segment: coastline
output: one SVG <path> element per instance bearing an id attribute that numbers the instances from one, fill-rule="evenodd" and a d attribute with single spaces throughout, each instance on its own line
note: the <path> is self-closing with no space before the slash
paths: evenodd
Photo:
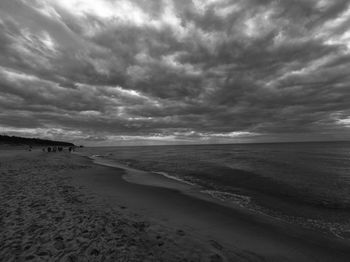
<path id="1" fill-rule="evenodd" d="M 209 246 L 187 236 L 186 232 L 157 224 L 123 206 L 112 205 L 101 195 L 95 191 L 87 192 L 82 185 L 73 184 L 73 178 L 81 174 L 95 174 L 100 171 L 97 166 L 87 159 L 66 152 L 60 153 L 44 153 L 37 149 L 30 152 L 21 150 L 0 151 L 0 206 L 1 210 L 0 223 L 1 230 L 0 239 L 0 257 L 2 261 L 108 261 L 186 261 L 186 259 L 194 261 L 226 261 L 220 258 L 231 257 L 220 253 Z M 118 170 L 113 170 L 113 175 L 118 174 Z"/>
<path id="2" fill-rule="evenodd" d="M 171 183 L 166 187 L 139 184 L 123 179 L 126 173 L 123 169 L 97 165 L 85 157 L 67 153 L 17 152 L 7 153 L 1 152 L 1 207 L 4 212 L 1 221 L 5 230 L 0 240 L 0 255 L 4 258 L 28 258 L 28 260 L 43 261 L 48 258 L 61 259 L 66 258 L 66 261 L 99 261 L 103 258 L 136 261 L 177 261 L 184 259 L 195 261 L 348 261 L 350 257 L 349 243 L 330 240 L 318 234 L 293 228 L 286 225 L 276 225 L 241 210 L 233 209 L 201 197 L 191 190 L 184 194 Z M 56 211 L 51 214 L 49 210 Z"/>
<path id="3" fill-rule="evenodd" d="M 336 240 L 350 241 L 349 236 L 349 229 L 346 221 L 339 222 L 331 219 L 325 220 L 317 206 L 307 205 L 303 202 L 291 202 L 290 199 L 280 198 L 262 194 L 259 195 L 255 192 L 235 193 L 226 191 L 219 188 L 213 189 L 212 184 L 208 187 L 203 184 L 182 179 L 176 176 L 173 176 L 163 172 L 150 171 L 146 171 L 132 167 L 127 163 L 121 163 L 109 157 L 111 154 L 90 156 L 87 152 L 83 151 L 82 155 L 87 157 L 97 164 L 122 169 L 126 171 L 123 177 L 125 181 L 138 184 L 162 187 L 178 190 L 185 194 L 210 201 L 213 201 L 218 204 L 249 213 L 253 216 L 260 217 L 260 220 L 271 220 L 270 224 L 283 223 L 296 225 L 297 228 L 302 228 L 302 230 L 316 231 Z M 346 218 L 346 214 L 340 214 L 338 211 L 337 216 Z"/>
<path id="4" fill-rule="evenodd" d="M 153 176 L 157 176 L 159 180 L 155 182 L 152 178 L 150 184 L 144 181 L 145 179 L 127 174 L 127 170 L 121 176 L 113 176 L 113 168 L 123 168 L 123 166 L 116 167 L 111 164 L 104 172 L 104 175 L 98 178 L 101 184 L 103 194 L 109 197 L 109 201 L 115 201 L 122 195 L 128 200 L 124 203 L 148 217 L 152 217 L 157 220 L 165 220 L 166 224 L 183 225 L 190 226 L 191 230 L 199 235 L 213 236 L 218 242 L 227 244 L 229 248 L 247 250 L 273 260 L 277 257 L 292 257 L 300 261 L 312 261 L 309 256 L 313 257 L 319 256 L 316 261 L 338 261 L 333 252 L 338 253 L 341 262 L 342 252 L 345 252 L 344 257 L 346 261 L 350 256 L 348 252 L 349 242 L 330 238 L 318 232 L 282 222 L 265 215 L 258 215 L 237 206 L 235 208 L 200 192 L 198 188 L 175 181 L 165 181 L 170 179 L 158 174 L 140 171 L 148 174 L 147 179 Z M 299 251 L 289 253 L 292 245 L 297 250 L 303 250 L 304 255 L 296 255 Z M 113 192 L 118 186 L 119 195 Z M 143 201 L 132 201 L 133 197 Z M 95 188 L 94 182 L 84 181 L 88 184 L 92 183 Z M 131 172 L 135 170 L 125 166 Z M 286 241 L 283 245 L 280 240 Z"/>

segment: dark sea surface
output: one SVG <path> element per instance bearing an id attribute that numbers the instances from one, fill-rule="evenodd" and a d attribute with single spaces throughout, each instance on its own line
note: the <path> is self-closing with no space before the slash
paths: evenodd
<path id="1" fill-rule="evenodd" d="M 350 239 L 350 142 L 328 142 L 314 143 L 286 143 L 252 144 L 208 145 L 163 146 L 121 147 L 108 147 L 88 148 L 82 149 L 91 156 L 103 158 L 135 168 L 153 172 L 200 186 L 201 191 L 217 199 L 290 223 L 294 223 L 342 238 Z"/>

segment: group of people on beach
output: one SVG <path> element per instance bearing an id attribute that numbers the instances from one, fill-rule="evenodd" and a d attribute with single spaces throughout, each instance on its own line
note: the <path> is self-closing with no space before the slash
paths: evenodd
<path id="1" fill-rule="evenodd" d="M 45 152 L 60 152 L 65 151 L 65 148 L 61 146 L 50 146 L 42 148 L 42 151 Z M 72 146 L 71 146 L 67 148 L 69 152 L 74 152 L 75 150 L 76 149 Z M 33 149 L 33 148 L 30 144 L 27 148 L 28 151 L 32 151 Z"/>
<path id="2" fill-rule="evenodd" d="M 63 147 L 59 146 L 50 146 L 46 148 L 43 148 L 42 151 L 44 152 L 61 152 L 63 151 Z M 74 148 L 73 147 L 69 147 L 68 150 L 69 152 L 73 152 L 74 150 Z"/>

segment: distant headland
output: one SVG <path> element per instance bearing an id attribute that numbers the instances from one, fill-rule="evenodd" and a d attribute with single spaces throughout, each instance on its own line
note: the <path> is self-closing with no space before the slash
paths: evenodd
<path id="1" fill-rule="evenodd" d="M 35 138 L 27 138 L 14 136 L 0 135 L 0 145 L 22 145 L 41 146 L 70 146 L 68 147 L 76 146 L 72 143 L 67 142 L 50 140 Z"/>

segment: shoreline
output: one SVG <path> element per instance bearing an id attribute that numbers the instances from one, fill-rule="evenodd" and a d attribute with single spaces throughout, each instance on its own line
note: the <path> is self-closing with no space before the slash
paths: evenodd
<path id="1" fill-rule="evenodd" d="M 131 183 L 124 180 L 126 170 L 94 164 L 89 158 L 75 154 L 63 153 L 25 152 L 17 150 L 10 152 L 4 151 L 0 152 L 0 206 L 2 210 L 1 225 L 4 230 L 0 237 L 0 255 L 3 259 L 10 260 L 46 261 L 50 260 L 77 261 L 203 261 L 213 262 L 222 261 L 350 261 L 349 243 L 330 240 L 316 234 L 284 225 L 271 225 L 270 221 L 262 219 L 249 213 L 233 209 L 194 195 L 181 193 L 178 189 Z"/>
<path id="2" fill-rule="evenodd" d="M 100 193 L 94 185 L 90 190 L 81 183 L 73 183 L 75 179 L 80 176 L 85 181 L 86 175 L 100 174 L 100 168 L 87 159 L 67 152 L 57 153 L 46 153 L 36 150 L 29 152 L 21 150 L 6 151 L 0 150 L 0 215 L 0 225 L 2 232 L 0 236 L 0 258 L 5 261 L 68 261 L 72 262 L 101 261 L 208 261 L 239 261 L 237 255 L 227 250 L 220 250 L 209 243 L 205 243 L 193 238 L 187 229 L 173 228 L 156 222 L 136 212 L 127 206 L 107 201 L 106 195 Z M 113 177 L 122 170 L 113 169 Z M 119 198 L 118 203 L 124 200 Z"/>
<path id="3" fill-rule="evenodd" d="M 209 235 L 213 236 L 221 243 L 230 243 L 235 242 L 234 248 L 239 248 L 253 252 L 272 259 L 275 254 L 282 256 L 287 254 L 293 257 L 297 254 L 289 253 L 290 246 L 298 245 L 297 250 L 304 249 L 306 255 L 311 251 L 314 256 L 319 252 L 323 258 L 318 257 L 319 261 L 336 261 L 332 252 L 337 252 L 340 257 L 344 256 L 345 260 L 350 259 L 349 246 L 349 242 L 329 238 L 318 232 L 280 222 L 265 216 L 258 216 L 249 211 L 239 208 L 234 209 L 218 200 L 216 201 L 202 193 L 201 195 L 195 190 L 191 190 L 187 187 L 176 188 L 176 186 L 171 188 L 141 183 L 138 181 L 125 179 L 125 171 L 121 176 L 111 174 L 116 167 L 112 167 L 100 166 L 103 170 L 100 177 L 97 176 L 100 184 L 98 187 L 103 187 L 103 193 L 111 202 L 116 201 L 115 195 L 119 196 L 124 195 L 125 199 L 136 197 L 142 198 L 141 204 L 130 200 L 126 201 L 126 205 L 132 206 L 132 208 L 145 215 L 160 220 L 164 219 L 169 223 L 177 224 L 181 223 L 189 225 L 195 231 L 200 235 Z M 258 247 L 261 243 L 262 236 L 266 236 L 264 248 Z M 234 232 L 231 234 L 227 232 L 237 230 L 242 239 L 237 239 Z M 312 261 L 312 259 L 301 256 L 297 261 Z M 174 207 L 183 214 L 176 214 L 180 212 L 172 212 Z M 160 218 L 158 210 L 162 210 L 163 218 Z M 84 181 L 89 188 L 89 183 L 94 183 L 90 179 L 90 182 Z M 113 192 L 114 190 L 124 192 L 118 194 Z M 281 238 L 285 242 L 281 248 Z M 94 184 L 95 190 L 101 190 Z M 219 225 L 223 220 L 226 225 Z M 108 185 L 105 184 L 104 178 L 108 181 Z M 126 187 L 131 192 L 126 192 Z M 216 230 L 208 230 L 210 227 Z M 156 200 L 158 196 L 161 200 Z M 270 253 L 265 251 L 270 249 Z M 120 189 L 124 186 L 124 190 Z"/>
<path id="4" fill-rule="evenodd" d="M 149 186 L 155 186 L 177 190 L 184 194 L 216 203 L 254 216 L 260 217 L 261 220 L 267 221 L 271 224 L 286 224 L 286 226 L 294 227 L 309 231 L 313 233 L 320 233 L 323 237 L 333 239 L 336 241 L 348 241 L 350 244 L 350 239 L 343 236 L 344 232 L 339 230 L 336 226 L 338 224 L 330 224 L 326 221 L 290 215 L 277 215 L 273 213 L 272 209 L 266 209 L 266 207 L 260 206 L 255 203 L 251 203 L 251 196 L 229 193 L 224 191 L 212 190 L 176 177 L 168 175 L 162 172 L 143 171 L 115 161 L 104 156 L 96 155 L 91 156 L 79 153 L 77 154 L 86 157 L 90 160 L 99 165 L 123 169 L 126 171 L 124 177 L 122 178 L 128 182 Z M 269 205 L 282 205 L 279 201 L 268 196 Z"/>

